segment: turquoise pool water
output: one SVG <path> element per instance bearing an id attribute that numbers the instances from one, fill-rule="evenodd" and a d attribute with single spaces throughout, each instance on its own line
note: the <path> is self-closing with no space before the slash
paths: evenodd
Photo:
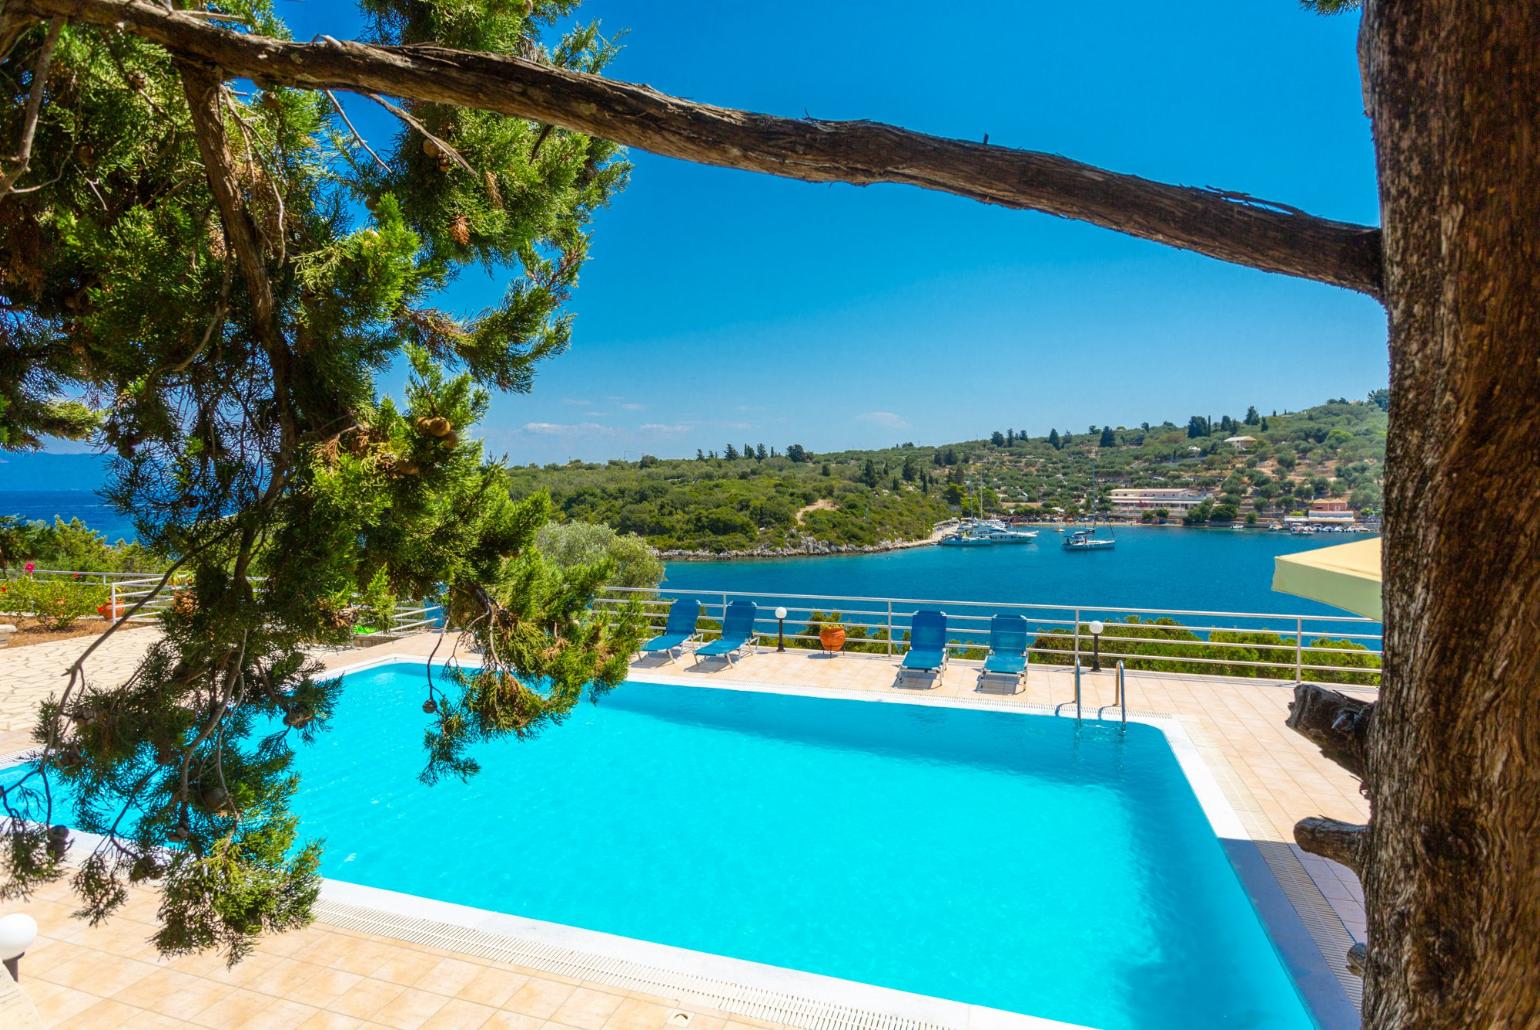
<path id="1" fill-rule="evenodd" d="M 483 771 L 467 783 L 419 784 L 422 666 L 391 665 L 349 674 L 335 727 L 300 757 L 305 786 L 295 803 L 308 831 L 328 842 L 322 871 L 328 877 L 638 938 L 1106 1028 L 1309 1026 L 1308 1018 L 1162 734 L 1147 725 L 1116 729 L 1036 716 L 630 683 L 530 743 L 505 742 L 482 749 Z"/>
<path id="2" fill-rule="evenodd" d="M 503 742 L 480 749 L 483 771 L 467 783 L 420 784 L 423 666 L 397 663 L 349 673 L 334 727 L 299 755 L 304 785 L 295 803 L 307 835 L 326 838 L 322 873 L 331 878 L 642 939 L 1104 1028 L 1309 1027 L 1304 1009 L 1161 732 L 1150 726 L 1114 727 L 1032 715 L 630 683 L 529 743 Z"/>

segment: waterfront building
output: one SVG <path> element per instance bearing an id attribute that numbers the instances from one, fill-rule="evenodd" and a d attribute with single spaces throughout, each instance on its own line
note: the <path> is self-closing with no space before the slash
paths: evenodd
<path id="1" fill-rule="evenodd" d="M 1165 509 L 1174 516 L 1179 516 L 1211 499 L 1211 494 L 1181 488 L 1118 488 L 1111 491 L 1112 514 L 1136 517 L 1146 512 Z"/>

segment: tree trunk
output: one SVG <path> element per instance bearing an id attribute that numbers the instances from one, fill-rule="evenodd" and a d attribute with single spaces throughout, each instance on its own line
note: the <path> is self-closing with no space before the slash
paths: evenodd
<path id="1" fill-rule="evenodd" d="M 1386 660 L 1381 700 L 1369 741 L 1369 785 L 1374 806 L 1365 879 L 1369 937 L 1364 1012 L 1369 1027 L 1540 1027 L 1540 630 L 1540 123 L 1540 3 L 1530 0 L 1368 0 L 1359 43 L 1365 93 L 1375 138 L 1382 205 L 1391 366 L 1384 544 Z"/>

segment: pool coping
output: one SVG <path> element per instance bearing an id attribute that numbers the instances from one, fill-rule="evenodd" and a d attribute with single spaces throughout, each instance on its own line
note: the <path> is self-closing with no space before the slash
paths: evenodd
<path id="1" fill-rule="evenodd" d="M 1079 1025 L 627 937 L 325 878 L 316 911 L 319 920 L 349 929 L 507 961 L 561 975 L 704 1004 L 719 1010 L 811 1028 L 879 1028 L 885 1030 L 1073 1030 Z M 1275 866 L 1267 860 L 1230 803 L 1209 766 L 1178 718 L 1130 711 L 1128 721 L 1161 731 L 1305 1006 L 1319 1026 L 1332 1030 L 1359 1026 L 1360 1016 L 1326 963 L 1321 948 L 1293 904 Z M 724 679 L 681 683 L 663 670 L 631 669 L 628 683 L 676 686 L 1044 716 L 1056 715 L 1054 708 L 999 699 L 946 697 Z M 393 654 L 342 664 L 324 671 L 328 678 L 390 665 L 444 665 L 455 659 Z M 0 757 L 0 767 L 25 759 L 31 749 Z M 77 840 L 94 843 L 99 837 L 76 831 Z M 458 664 L 475 667 L 474 654 Z"/>
<path id="2" fill-rule="evenodd" d="M 1302 917 L 1275 861 L 1269 861 L 1236 812 L 1217 779 L 1180 720 L 1168 715 L 1130 710 L 1127 721 L 1159 729 L 1171 749 L 1214 834 L 1310 1015 L 1324 1030 L 1347 1030 L 1360 1026 L 1361 1016 L 1326 960 L 1321 945 Z M 743 681 L 713 675 L 712 679 L 682 682 L 664 666 L 653 669 L 630 669 L 627 683 L 728 690 L 842 700 L 1001 712 L 1023 715 L 1056 716 L 1054 707 L 1011 701 L 1001 697 L 958 698 L 911 691 L 893 693 L 777 682 Z M 391 664 L 433 665 L 439 668 L 454 660 L 464 667 L 475 667 L 479 657 L 437 658 L 394 654 L 365 659 L 328 669 L 328 674 L 342 675 Z M 645 947 L 664 949 L 687 963 L 704 958 L 739 964 L 744 960 L 639 941 Z M 559 924 L 526 919 L 528 924 L 619 941 L 633 940 Z M 750 975 L 757 969 L 790 972 L 849 985 L 855 982 L 746 962 Z M 987 1010 L 1002 1015 L 1040 1021 L 1031 1025 L 1068 1026 L 1028 1015 Z M 920 995 L 909 995 L 912 999 L 967 1005 Z M 1295 892 L 1314 888 L 1295 882 Z M 891 990 L 860 984 L 878 991 Z"/>

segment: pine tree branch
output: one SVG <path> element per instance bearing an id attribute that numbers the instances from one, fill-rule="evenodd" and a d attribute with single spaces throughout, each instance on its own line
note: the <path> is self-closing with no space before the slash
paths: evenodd
<path id="1" fill-rule="evenodd" d="M 1305 215 L 1292 208 L 1228 192 L 1159 183 L 1047 154 L 937 137 L 875 122 L 783 118 L 696 103 L 639 86 L 514 57 L 429 46 L 374 46 L 325 38 L 315 43 L 298 43 L 233 32 L 144 0 L 11 0 L 18 12 L 42 17 L 63 16 L 103 26 L 116 26 L 236 75 L 312 89 L 345 89 L 490 111 L 529 119 L 680 159 L 816 182 L 908 184 L 1012 208 L 1034 210 L 1090 223 L 1242 265 L 1329 283 L 1379 297 L 1382 291 L 1380 230 Z"/>
<path id="2" fill-rule="evenodd" d="M 369 93 L 368 97 L 406 123 L 422 135 L 447 159 L 451 160 L 472 176 L 479 178 L 475 170 L 456 148 L 434 134 L 418 119 L 409 112 L 375 93 Z"/>
<path id="3" fill-rule="evenodd" d="M 353 124 L 334 92 L 330 90 L 323 90 L 325 95 L 355 140 L 369 155 L 387 176 L 391 173 L 391 167 L 385 163 Z"/>
<path id="4" fill-rule="evenodd" d="M 220 211 L 226 234 L 251 300 L 256 334 L 269 353 L 283 346 L 277 327 L 275 300 L 256 229 L 247 212 L 242 188 L 235 175 L 221 103 L 222 80 L 211 67 L 182 60 L 177 65 L 190 111 L 195 134 L 213 197 Z"/>
<path id="5" fill-rule="evenodd" d="M 56 44 L 65 22 L 64 17 L 54 16 L 50 23 L 34 67 L 27 101 L 24 108 L 22 129 L 17 152 L 12 159 L 13 167 L 0 177 L 0 200 L 11 193 L 16 183 L 29 168 L 34 139 L 40 114 L 42 97 Z"/>

